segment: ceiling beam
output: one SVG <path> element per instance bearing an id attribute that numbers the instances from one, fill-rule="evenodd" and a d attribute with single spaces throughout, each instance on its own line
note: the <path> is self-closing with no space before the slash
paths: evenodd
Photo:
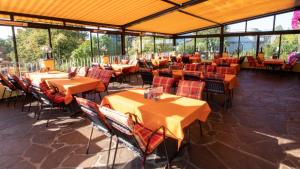
<path id="1" fill-rule="evenodd" d="M 221 24 L 212 20 L 205 18 L 202 17 L 188 12 L 181 10 L 177 10 L 180 12 L 193 17 L 203 20 L 214 23 L 214 24 L 221 25 Z"/>
<path id="2" fill-rule="evenodd" d="M 169 13 L 177 10 L 186 8 L 190 6 L 192 6 L 206 1 L 208 0 L 191 0 L 186 2 L 182 4 L 177 4 L 167 0 L 165 0 L 163 1 L 174 5 L 173 7 L 172 7 L 161 11 L 144 17 L 128 23 L 122 26 L 127 27 L 129 27 L 145 21 L 153 19 L 158 17 Z"/>
<path id="3" fill-rule="evenodd" d="M 3 11 L 0 11 L 0 14 L 3 14 L 17 16 L 33 18 L 43 19 L 56 21 L 67 22 L 75 23 L 80 24 L 96 26 L 110 27 L 113 28 L 121 28 L 121 26 L 119 25 L 108 24 L 102 23 L 93 22 L 77 20 L 67 19 L 54 17 L 44 16 L 29 14 L 19 13 Z"/>

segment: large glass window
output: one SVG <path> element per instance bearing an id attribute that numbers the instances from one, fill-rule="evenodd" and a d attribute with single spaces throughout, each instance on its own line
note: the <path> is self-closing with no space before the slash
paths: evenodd
<path id="1" fill-rule="evenodd" d="M 219 27 L 215 28 L 213 28 L 205 30 L 199 31 L 198 30 L 197 35 L 203 35 L 216 34 L 220 34 L 221 30 L 221 28 Z"/>
<path id="2" fill-rule="evenodd" d="M 251 32 L 268 31 L 272 31 L 273 29 L 273 22 L 274 16 L 268 16 L 270 17 L 266 17 L 258 19 L 252 20 L 247 22 L 247 32 Z"/>
<path id="3" fill-rule="evenodd" d="M 15 59 L 14 50 L 12 39 L 12 28 L 9 26 L 0 26 L 0 65 L 0 72 L 4 74 L 6 74 L 10 72 L 13 73 L 14 71 L 14 65 L 12 64 Z"/>
<path id="4" fill-rule="evenodd" d="M 274 55 L 276 56 L 278 55 L 279 47 L 279 35 L 262 35 L 264 36 L 260 36 L 259 45 L 259 50 L 261 50 L 261 48 L 264 53 L 265 58 L 270 58 Z"/>
<path id="5" fill-rule="evenodd" d="M 79 58 L 86 58 L 91 57 L 90 39 L 89 34 L 88 32 L 73 31 L 69 30 L 55 29 L 51 29 L 51 33 L 53 52 L 53 57 L 58 61 L 62 59 Z"/>
<path id="6" fill-rule="evenodd" d="M 140 37 L 138 36 L 125 36 L 125 46 L 126 54 L 131 58 L 133 58 L 138 55 L 141 51 Z"/>
<path id="7" fill-rule="evenodd" d="M 233 36 L 235 37 L 225 37 L 224 40 L 224 52 L 226 51 L 229 55 L 234 57 L 238 57 L 238 55 L 239 49 L 238 51 L 239 43 L 238 45 L 239 41 L 239 37 L 237 36 Z"/>
<path id="8" fill-rule="evenodd" d="M 196 51 L 200 53 L 201 54 L 201 58 L 204 59 L 208 59 L 208 55 L 207 44 L 207 38 L 196 38 Z"/>
<path id="9" fill-rule="evenodd" d="M 257 40 L 257 36 L 240 36 L 240 40 L 239 55 L 242 56 L 255 56 L 256 54 Z"/>
<path id="10" fill-rule="evenodd" d="M 288 55 L 292 52 L 300 52 L 300 34 L 288 34 L 286 35 L 282 35 L 281 40 L 281 45 L 280 58 L 287 60 L 288 59 Z"/>
<path id="11" fill-rule="evenodd" d="M 185 53 L 184 52 L 184 39 L 176 39 L 176 51 L 181 54 Z"/>
<path id="12" fill-rule="evenodd" d="M 220 38 L 218 37 L 214 37 L 212 38 L 208 38 L 207 40 L 208 54 L 208 58 L 205 59 L 213 59 L 213 57 L 214 55 L 219 53 L 220 51 Z"/>
<path id="13" fill-rule="evenodd" d="M 39 60 L 42 59 L 47 58 L 47 53 L 48 53 L 45 49 L 49 47 L 49 42 L 48 31 L 47 29 L 43 29 L 25 28 L 15 27 L 16 36 L 17 44 L 18 55 L 20 66 L 20 70 L 21 72 L 28 71 L 34 71 L 39 69 Z"/>
<path id="14" fill-rule="evenodd" d="M 98 42 L 98 35 L 99 37 L 98 33 L 91 33 L 92 37 L 93 52 L 93 56 L 97 58 L 98 57 L 100 56 L 100 44 Z"/>
<path id="15" fill-rule="evenodd" d="M 193 38 L 185 38 L 185 53 L 190 54 L 194 53 L 195 51 L 195 39 Z"/>
<path id="16" fill-rule="evenodd" d="M 172 51 L 173 51 L 173 40 L 171 39 L 162 38 L 156 37 L 155 40 L 156 48 L 156 52 L 159 53 L 168 53 Z"/>
<path id="17" fill-rule="evenodd" d="M 150 36 L 146 36 L 142 37 L 142 50 L 143 54 L 153 54 L 154 52 L 154 37 Z"/>
<path id="18" fill-rule="evenodd" d="M 287 30 L 300 29 L 300 24 L 299 20 L 297 23 L 298 14 L 296 14 L 300 11 L 292 11 L 287 13 L 276 15 L 275 26 L 275 30 L 278 31 L 283 30 Z"/>
<path id="19" fill-rule="evenodd" d="M 224 27 L 224 31 L 225 33 L 236 32 L 245 32 L 245 28 L 246 24 L 245 22 L 241 22 L 239 23 L 238 23 L 227 25 Z"/>

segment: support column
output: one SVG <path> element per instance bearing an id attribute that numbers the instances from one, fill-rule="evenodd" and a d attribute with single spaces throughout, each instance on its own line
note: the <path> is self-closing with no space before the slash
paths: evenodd
<path id="1" fill-rule="evenodd" d="M 126 29 L 122 28 L 121 39 L 121 47 L 122 55 L 126 55 L 125 44 L 125 30 Z"/>
<path id="2" fill-rule="evenodd" d="M 221 28 L 221 32 L 220 41 L 220 54 L 222 57 L 224 46 L 224 27 L 222 24 Z"/>
<path id="3" fill-rule="evenodd" d="M 14 49 L 15 58 L 16 66 L 16 74 L 20 75 L 19 64 L 19 60 L 17 48 L 17 44 L 14 26 L 11 26 L 12 30 L 12 37 Z M 13 22 L 14 20 L 14 18 L 12 14 L 10 17 Z"/>

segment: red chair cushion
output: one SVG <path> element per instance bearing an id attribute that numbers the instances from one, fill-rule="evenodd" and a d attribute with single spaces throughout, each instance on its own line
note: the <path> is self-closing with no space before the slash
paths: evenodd
<path id="1" fill-rule="evenodd" d="M 178 89 L 177 90 L 176 95 L 180 96 L 187 97 L 195 99 L 201 99 L 203 90 L 205 85 L 205 83 L 204 82 L 196 81 L 189 81 L 181 80 L 178 85 Z"/>
<path id="2" fill-rule="evenodd" d="M 149 141 L 148 150 L 147 148 L 147 153 L 152 153 L 157 147 L 157 146 L 161 144 L 164 139 L 163 134 L 159 133 L 154 134 L 151 138 L 150 141 L 149 139 L 153 132 L 153 131 L 144 127 L 140 124 L 135 124 L 133 128 L 133 133 L 139 145 L 143 151 L 146 151 L 146 147 L 148 142 Z"/>
<path id="3" fill-rule="evenodd" d="M 216 73 L 225 74 L 230 74 L 235 75 L 236 73 L 235 68 L 233 67 L 217 67 L 216 69 Z"/>
<path id="4" fill-rule="evenodd" d="M 163 87 L 163 91 L 167 93 L 170 93 L 171 91 L 171 87 L 173 86 L 174 82 L 174 78 L 164 77 L 158 76 L 154 76 L 153 81 L 153 87 L 158 87 L 162 86 Z"/>

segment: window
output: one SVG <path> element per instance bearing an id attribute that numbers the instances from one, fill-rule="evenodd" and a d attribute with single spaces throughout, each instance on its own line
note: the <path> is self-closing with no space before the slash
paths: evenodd
<path id="1" fill-rule="evenodd" d="M 279 35 L 262 35 L 264 36 L 260 36 L 259 43 L 259 50 L 261 50 L 261 48 L 264 53 L 264 57 L 266 58 L 270 58 L 274 55 L 278 55 L 279 45 Z"/>
<path id="2" fill-rule="evenodd" d="M 213 28 L 205 30 L 199 31 L 198 30 L 197 35 L 203 35 L 216 34 L 220 34 L 221 32 L 221 28 L 219 27 L 215 28 Z"/>
<path id="3" fill-rule="evenodd" d="M 107 36 L 109 40 L 107 44 L 106 43 L 107 47 L 107 54 L 110 56 L 116 56 L 121 55 L 122 51 L 121 53 L 121 36 L 119 35 L 115 35 L 111 34 L 107 35 L 108 34 L 104 35 Z"/>
<path id="4" fill-rule="evenodd" d="M 282 35 L 281 40 L 280 58 L 287 60 L 290 53 L 300 51 L 300 44 L 298 39 L 300 38 L 300 34 L 288 34 L 286 35 Z"/>
<path id="5" fill-rule="evenodd" d="M 185 53 L 184 52 L 184 39 L 183 38 L 181 39 L 176 39 L 176 51 L 181 54 Z"/>
<path id="6" fill-rule="evenodd" d="M 154 52 L 154 37 L 150 36 L 144 36 L 146 37 L 142 37 L 142 50 L 143 54 L 153 54 Z"/>
<path id="7" fill-rule="evenodd" d="M 239 56 L 254 56 L 256 55 L 257 36 L 240 36 L 240 43 L 239 52 Z"/>
<path id="8" fill-rule="evenodd" d="M 300 29 L 299 22 L 299 21 L 293 22 L 293 19 L 297 20 L 299 11 L 292 11 L 294 12 L 290 12 L 282 14 L 276 15 L 275 26 L 275 30 L 278 31 L 283 30 L 287 30 Z"/>
<path id="9" fill-rule="evenodd" d="M 185 53 L 191 54 L 195 52 L 195 39 L 193 38 L 185 38 Z"/>
<path id="10" fill-rule="evenodd" d="M 225 37 L 224 40 L 224 52 L 227 52 L 230 56 L 237 57 L 238 57 L 238 53 L 239 43 L 238 45 L 239 41 L 239 37 L 235 37 L 237 36 L 233 37 Z"/>
<path id="11" fill-rule="evenodd" d="M 156 48 L 156 52 L 159 53 L 168 53 L 172 51 L 173 51 L 173 40 L 171 39 L 161 38 L 157 37 L 155 38 Z"/>
<path id="12" fill-rule="evenodd" d="M 12 39 L 12 28 L 9 26 L 0 26 L 0 33 L 1 31 L 0 38 L 0 72 L 4 74 L 6 74 L 10 72 L 13 73 L 14 71 L 14 67 L 13 62 L 15 59 L 13 44 Z"/>
<path id="13" fill-rule="evenodd" d="M 220 51 L 220 38 L 216 37 L 212 38 L 208 38 L 207 41 L 208 53 L 208 57 L 205 59 L 213 59 L 214 55 L 219 53 Z"/>
<path id="14" fill-rule="evenodd" d="M 140 37 L 138 36 L 125 36 L 125 46 L 126 54 L 131 58 L 135 58 L 141 51 Z"/>
<path id="15" fill-rule="evenodd" d="M 91 33 L 92 37 L 93 52 L 93 56 L 95 57 L 99 57 L 100 55 L 100 43 L 99 45 L 98 40 L 99 34 L 97 33 Z"/>
<path id="16" fill-rule="evenodd" d="M 245 22 L 241 22 L 239 23 L 228 25 L 224 27 L 224 31 L 225 33 L 240 32 L 245 32 L 245 26 L 246 26 Z"/>
<path id="17" fill-rule="evenodd" d="M 270 17 L 266 17 L 258 19 L 252 20 L 247 22 L 247 32 L 253 32 L 268 31 L 272 31 L 273 29 L 273 22 L 274 16 L 268 16 Z"/>
<path id="18" fill-rule="evenodd" d="M 208 55 L 207 44 L 207 38 L 196 38 L 196 51 L 200 53 L 202 59 L 208 59 Z"/>
<path id="19" fill-rule="evenodd" d="M 42 59 L 47 58 L 48 55 L 49 57 L 49 52 L 47 56 L 47 53 L 46 48 L 50 47 L 49 46 L 49 42 L 48 31 L 47 29 L 43 29 L 25 28 L 15 27 L 16 36 L 17 44 L 17 48 L 20 66 L 20 70 L 21 72 L 26 71 L 34 71 L 39 69 L 39 60 Z"/>
<path id="20" fill-rule="evenodd" d="M 88 32 L 79 31 L 75 31 L 58 29 L 51 29 L 51 34 L 53 51 L 52 53 L 57 62 L 60 62 L 61 59 L 88 58 L 92 57 L 91 56 L 90 38 Z"/>
<path id="21" fill-rule="evenodd" d="M 191 36 L 196 35 L 196 32 L 191 32 L 193 33 L 189 33 L 180 35 L 178 36 Z"/>

